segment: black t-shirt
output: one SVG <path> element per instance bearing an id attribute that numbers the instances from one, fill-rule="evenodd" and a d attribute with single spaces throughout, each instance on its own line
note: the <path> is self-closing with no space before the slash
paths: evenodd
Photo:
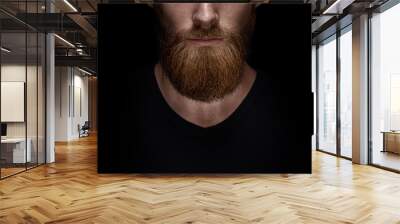
<path id="1" fill-rule="evenodd" d="M 304 151 L 297 151 L 295 147 L 297 143 L 306 143 L 304 139 L 299 139 L 295 132 L 301 131 L 290 118 L 290 113 L 296 113 L 289 107 L 289 100 L 282 85 L 270 76 L 257 70 L 256 79 L 250 91 L 236 110 L 225 120 L 211 127 L 203 128 L 187 121 L 172 110 L 163 97 L 157 84 L 154 72 L 154 64 L 134 73 L 136 82 L 132 84 L 132 89 L 126 99 L 124 114 L 120 119 L 122 132 L 120 144 L 125 151 L 119 154 L 124 167 L 129 166 L 133 172 L 165 172 L 169 173 L 184 172 L 196 172 L 243 173 L 288 172 L 295 173 L 309 171 L 304 168 L 305 161 L 297 161 L 304 159 L 308 160 L 309 153 L 304 155 Z"/>

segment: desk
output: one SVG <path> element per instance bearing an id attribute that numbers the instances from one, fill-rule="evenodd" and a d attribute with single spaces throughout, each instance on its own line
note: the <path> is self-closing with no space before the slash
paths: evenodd
<path id="1" fill-rule="evenodd" d="M 25 138 L 7 138 L 5 139 L 1 139 L 1 147 L 2 152 L 1 153 L 2 159 L 6 159 L 6 163 L 22 163 L 31 162 L 31 146 L 32 142 L 30 138 L 26 139 L 28 143 L 25 152 Z"/>
<path id="2" fill-rule="evenodd" d="M 400 154 L 400 131 L 389 131 L 385 132 L 380 132 L 383 133 L 383 151 L 381 152 L 390 152 Z"/>

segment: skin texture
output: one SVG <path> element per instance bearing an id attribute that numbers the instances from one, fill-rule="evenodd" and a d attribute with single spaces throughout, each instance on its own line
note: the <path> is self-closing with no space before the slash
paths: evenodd
<path id="1" fill-rule="evenodd" d="M 212 53 L 214 49 L 225 46 L 228 42 L 228 38 L 212 35 L 203 35 L 213 28 L 218 27 L 225 32 L 235 34 L 250 33 L 249 28 L 254 19 L 254 5 L 243 3 L 164 3 L 156 7 L 158 11 L 162 25 L 166 30 L 166 42 L 168 42 L 168 38 L 172 38 L 178 33 L 183 34 L 188 33 L 195 28 L 207 32 L 202 32 L 202 35 L 182 35 L 184 40 L 184 46 L 189 49 L 201 49 L 208 48 Z M 157 83 L 164 98 L 170 107 L 180 116 L 187 121 L 201 127 L 206 128 L 216 125 L 229 117 L 239 106 L 250 90 L 256 78 L 256 72 L 244 61 L 234 59 L 239 63 L 237 69 L 232 69 L 238 72 L 234 79 L 228 86 L 235 87 L 225 91 L 223 95 L 218 95 L 211 99 L 198 97 L 194 95 L 186 95 L 184 89 L 180 89 L 176 82 L 171 82 L 171 74 L 166 69 L 168 66 L 160 62 L 155 67 L 155 72 Z M 226 73 L 225 76 L 231 78 L 230 73 Z M 186 77 L 187 73 L 177 77 Z M 222 88 L 221 86 L 215 86 L 215 89 Z M 191 69 L 183 69 L 184 73 Z M 207 60 L 213 59 L 210 56 Z M 200 73 L 199 75 L 208 75 Z M 216 82 L 213 81 L 208 84 Z M 196 90 L 203 90 L 199 88 Z"/>
<path id="2" fill-rule="evenodd" d="M 180 32 L 190 30 L 195 24 L 199 24 L 204 28 L 208 28 L 215 23 L 217 23 L 222 27 L 230 31 L 235 32 L 245 29 L 249 19 L 250 19 L 251 13 L 254 13 L 254 5 L 246 3 L 163 3 L 158 6 L 162 13 L 162 20 L 169 27 L 176 32 Z"/>

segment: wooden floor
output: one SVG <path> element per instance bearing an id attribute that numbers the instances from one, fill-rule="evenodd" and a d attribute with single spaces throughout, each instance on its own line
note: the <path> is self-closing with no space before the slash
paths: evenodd
<path id="1" fill-rule="evenodd" d="M 389 152 L 382 152 L 378 150 L 375 150 L 373 153 L 373 160 L 374 164 L 380 165 L 382 166 L 392 168 L 390 169 L 400 170 L 400 154 L 397 154 Z"/>
<path id="2" fill-rule="evenodd" d="M 0 181 L 0 223 L 165 223 L 316 223 L 366 223 L 377 224 L 400 223 L 400 175 L 369 166 L 352 165 L 351 162 L 318 152 L 313 152 L 313 175 L 156 175 L 138 175 L 130 174 L 100 175 L 96 173 L 96 139 L 91 137 L 67 144 L 57 144 L 56 151 L 57 163 L 39 167 Z"/>
<path id="3" fill-rule="evenodd" d="M 0 168 L 1 170 L 1 176 L 2 178 L 5 177 L 21 172 L 26 170 L 25 166 L 24 168 Z"/>
<path id="4" fill-rule="evenodd" d="M 12 175 L 22 172 L 26 171 L 27 169 L 31 169 L 36 167 L 37 166 L 36 162 L 35 164 L 29 164 L 28 162 L 27 167 L 25 167 L 25 164 L 19 164 L 18 167 L 14 167 L 0 168 L 1 170 L 0 169 L 1 174 L 1 178 L 5 178 Z"/>

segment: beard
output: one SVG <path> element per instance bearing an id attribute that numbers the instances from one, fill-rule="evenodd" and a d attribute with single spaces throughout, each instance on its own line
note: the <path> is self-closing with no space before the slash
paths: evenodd
<path id="1" fill-rule="evenodd" d="M 172 34 L 164 33 L 161 44 L 161 58 L 160 62 L 165 74 L 173 86 L 180 94 L 196 101 L 209 102 L 218 100 L 233 92 L 240 83 L 242 76 L 242 70 L 245 62 L 246 52 L 245 48 L 248 37 L 245 33 L 239 34 L 223 31 L 218 26 L 214 26 L 209 29 L 205 30 L 201 28 L 194 28 L 188 32 Z M 206 45 L 187 45 L 187 38 L 223 38 L 221 43 Z"/>

